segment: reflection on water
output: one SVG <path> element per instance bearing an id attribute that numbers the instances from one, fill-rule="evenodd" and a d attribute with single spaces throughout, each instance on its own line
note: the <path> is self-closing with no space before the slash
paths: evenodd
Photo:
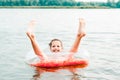
<path id="1" fill-rule="evenodd" d="M 79 73 L 78 75 L 76 71 L 77 68 L 71 67 L 68 67 L 64 68 L 48 68 L 50 69 L 44 68 L 35 68 L 35 74 L 33 76 L 32 80 L 40 80 L 42 76 L 42 74 L 49 72 L 55 73 L 61 70 L 68 70 L 71 74 L 72 75 L 67 75 L 71 78 L 68 80 L 81 80 L 81 76 L 82 77 Z M 63 78 L 62 80 L 64 80 Z M 58 73 L 58 75 L 59 75 L 59 74 Z M 53 77 L 54 77 L 54 76 L 53 75 Z"/>

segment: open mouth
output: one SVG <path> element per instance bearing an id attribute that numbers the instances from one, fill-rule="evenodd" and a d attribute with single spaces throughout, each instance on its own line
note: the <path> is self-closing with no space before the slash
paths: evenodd
<path id="1" fill-rule="evenodd" d="M 53 50 L 53 52 L 60 52 L 60 50 Z"/>

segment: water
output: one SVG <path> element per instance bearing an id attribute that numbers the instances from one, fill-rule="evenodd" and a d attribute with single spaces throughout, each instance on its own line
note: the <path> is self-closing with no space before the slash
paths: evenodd
<path id="1" fill-rule="evenodd" d="M 120 46 L 120 26 L 119 28 L 120 22 L 120 10 L 118 9 L 1 9 L 0 12 L 0 47 L 1 45 L 0 52 L 0 80 L 38 80 L 51 80 L 55 80 L 53 79 L 62 80 L 119 80 L 120 70 L 120 50 L 119 52 Z M 83 69 L 77 69 L 77 73 L 80 75 L 73 75 L 67 70 L 60 70 L 56 72 L 44 72 L 39 79 L 38 77 L 32 77 L 37 74 L 33 68 L 26 64 L 24 59 L 26 54 L 32 49 L 30 42 L 25 33 L 26 30 L 28 26 L 29 21 L 32 20 L 36 20 L 36 28 L 35 33 L 40 45 L 43 50 L 47 50 L 49 48 L 48 45 L 47 45 L 52 38 L 58 38 L 62 40 L 65 46 L 64 45 L 65 50 L 68 50 L 72 44 L 74 40 L 78 26 L 78 21 L 79 17 L 83 17 L 86 21 L 86 30 L 87 34 L 85 38 L 82 40 L 81 47 L 89 51 L 91 59 L 90 64 L 87 68 Z"/>

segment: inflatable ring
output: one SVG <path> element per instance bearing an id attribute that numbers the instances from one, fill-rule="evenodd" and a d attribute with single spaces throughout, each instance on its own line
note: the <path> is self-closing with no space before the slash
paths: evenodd
<path id="1" fill-rule="evenodd" d="M 84 59 L 71 59 L 73 60 L 68 60 L 64 61 L 60 60 L 62 61 L 58 60 L 60 61 L 55 60 L 53 61 L 54 60 L 46 61 L 41 61 L 37 63 L 31 64 L 31 66 L 33 66 L 43 68 L 55 68 L 64 67 L 75 66 L 79 66 L 79 68 L 84 68 L 88 66 L 88 60 Z"/>

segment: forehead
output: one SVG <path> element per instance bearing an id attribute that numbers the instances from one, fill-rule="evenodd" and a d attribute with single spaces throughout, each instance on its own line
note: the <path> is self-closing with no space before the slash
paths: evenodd
<path id="1" fill-rule="evenodd" d="M 53 45 L 57 44 L 55 45 L 61 45 L 61 42 L 59 41 L 53 41 L 52 44 Z"/>

